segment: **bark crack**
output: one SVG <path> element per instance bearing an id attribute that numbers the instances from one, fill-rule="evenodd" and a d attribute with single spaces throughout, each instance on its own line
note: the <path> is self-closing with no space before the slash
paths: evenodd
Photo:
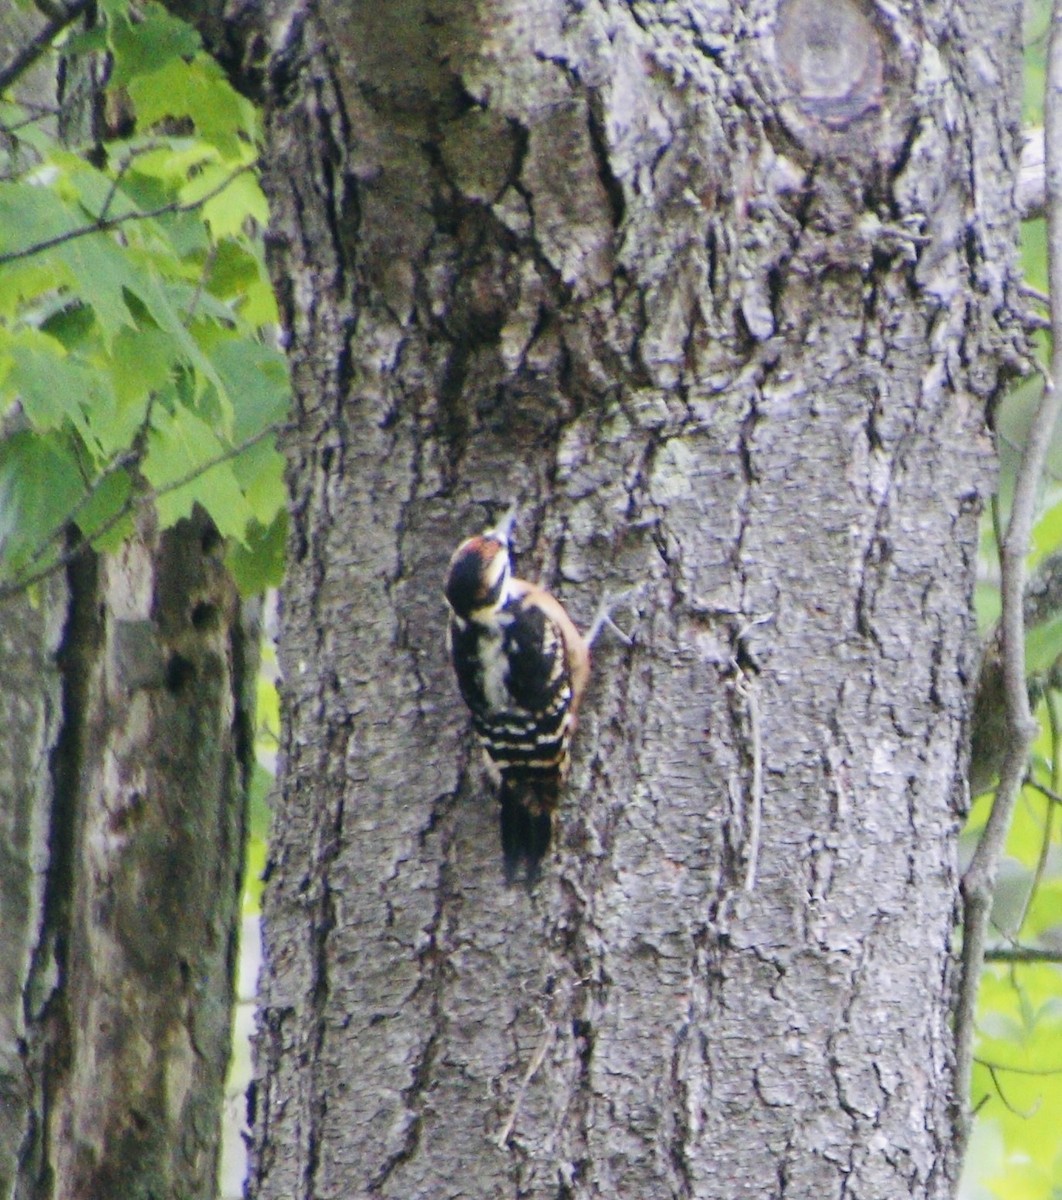
<path id="1" fill-rule="evenodd" d="M 327 1009 L 329 989 L 330 938 L 336 926 L 336 910 L 330 882 L 330 872 L 341 850 L 344 801 L 341 793 L 337 800 L 331 826 L 323 828 L 325 835 L 314 860 L 317 865 L 317 877 L 313 886 L 316 893 L 312 923 L 312 977 L 309 997 L 311 1041 L 308 1069 L 310 1080 L 304 1182 L 305 1195 L 314 1196 L 323 1140 L 322 1132 L 328 1108 L 328 1089 L 318 1084 L 318 1075 L 322 1068 L 322 1057 L 328 1030 Z"/>
<path id="2" fill-rule="evenodd" d="M 444 1000 L 443 976 L 447 955 L 439 944 L 451 893 L 447 880 L 448 851 L 446 844 L 441 849 L 442 870 L 438 885 L 434 890 L 435 904 L 427 931 L 427 946 L 417 955 L 421 965 L 428 965 L 410 1001 L 415 1000 L 421 991 L 427 990 L 430 996 L 428 1015 L 428 1032 L 410 1069 L 411 1081 L 401 1092 L 402 1103 L 410 1119 L 405 1129 L 403 1144 L 385 1160 L 371 1180 L 369 1186 L 372 1192 L 380 1191 L 403 1164 L 414 1159 L 419 1148 L 423 1124 L 422 1104 L 433 1079 L 433 1072 L 438 1046 L 444 1044 L 447 1025 Z M 432 804 L 429 822 L 419 831 L 422 845 L 458 802 L 464 776 L 454 792 L 440 794 Z"/>
<path id="3" fill-rule="evenodd" d="M 98 604 L 97 556 L 87 550 L 72 557 L 67 567 L 67 617 L 56 656 L 61 680 L 61 717 L 49 764 L 51 798 L 47 838 L 47 868 L 41 898 L 39 933 L 26 976 L 23 1007 L 27 1038 L 24 1059 L 36 1095 L 30 1107 L 40 1118 L 39 1128 L 29 1130 L 20 1150 L 20 1174 L 32 1160 L 42 1172 L 52 1161 L 49 1112 L 70 1063 L 72 1035 L 65 983 L 78 840 L 81 826 L 78 807 L 92 680 L 103 637 Z"/>

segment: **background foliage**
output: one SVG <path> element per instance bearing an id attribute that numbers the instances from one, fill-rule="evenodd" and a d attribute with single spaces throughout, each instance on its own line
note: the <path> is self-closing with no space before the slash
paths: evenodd
<path id="1" fill-rule="evenodd" d="M 1014 814 L 992 912 L 994 943 L 981 983 L 971 1103 L 977 1112 L 963 1183 L 963 1200 L 1045 1200 L 1062 1196 L 1062 849 L 1058 809 L 1062 783 L 1062 618 L 1058 613 L 1029 634 L 1026 659 L 1040 727 L 1030 768 L 1030 784 L 1024 788 Z M 1024 435 L 1043 387 L 1043 378 L 1031 378 L 1016 388 L 999 409 L 998 422 L 1001 473 L 996 522 L 986 520 L 977 608 L 987 637 L 999 611 L 997 547 L 998 509 L 1006 507 Z M 1042 125 L 1046 50 L 1050 21 L 1050 0 L 1028 0 L 1026 12 L 1026 88 L 1023 120 L 1027 128 Z M 1056 430 L 1030 562 L 1031 571 L 1062 549 L 1062 443 Z M 1023 224 L 1023 254 L 1031 308 L 1043 312 L 1040 296 L 1047 288 L 1046 235 L 1042 217 Z M 993 793 L 977 797 L 962 840 L 967 858 L 987 818 Z M 1038 357 L 1045 366 L 1051 354 L 1047 333 L 1035 333 Z"/>
<path id="2" fill-rule="evenodd" d="M 100 549 L 114 549 L 129 532 L 135 508 L 150 504 L 164 528 L 200 504 L 231 543 L 231 566 L 243 590 L 256 591 L 279 579 L 285 522 L 281 459 L 271 435 L 286 414 L 289 396 L 285 362 L 272 337 L 276 309 L 262 256 L 261 233 L 268 215 L 255 172 L 259 120 L 253 106 L 234 91 L 191 29 L 156 4 L 105 0 L 94 28 L 58 38 L 69 94 L 80 76 L 103 80 L 86 119 L 76 121 L 77 95 L 63 95 L 61 108 L 0 97 L 0 411 L 7 412 L 0 454 L 0 586 L 21 586 L 55 565 L 67 544 L 70 524 Z"/>

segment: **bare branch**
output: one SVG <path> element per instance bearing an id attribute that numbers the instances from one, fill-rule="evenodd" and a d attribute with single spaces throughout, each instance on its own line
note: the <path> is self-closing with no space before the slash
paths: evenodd
<path id="1" fill-rule="evenodd" d="M 6 90 L 45 53 L 49 50 L 58 34 L 65 28 L 88 10 L 93 0 L 76 0 L 67 7 L 59 9 L 33 39 L 18 51 L 9 63 L 0 69 L 0 93 Z"/>
<path id="2" fill-rule="evenodd" d="M 995 947 L 986 949 L 985 956 L 985 962 L 996 962 L 1014 964 L 1062 964 L 1062 950 L 1052 950 L 1018 946 L 1016 947 Z"/>
<path id="3" fill-rule="evenodd" d="M 1046 1068 L 1032 1068 L 1008 1065 L 977 1057 L 975 1061 L 991 1072 L 1004 1072 L 1034 1076 L 1049 1076 L 1062 1074 L 1062 1067 Z"/>
<path id="4" fill-rule="evenodd" d="M 1015 933 L 1020 935 L 1044 876 L 1052 841 L 1055 812 L 1054 803 L 1049 803 L 1046 809 L 1040 850 L 1030 886 L 1019 918 L 1015 924 Z M 1052 790 L 1057 791 L 1062 773 L 1062 730 L 1060 724 L 1057 692 L 1049 691 L 1046 698 L 1052 746 L 1051 767 Z"/>
<path id="5" fill-rule="evenodd" d="M 1001 651 L 1008 740 L 993 808 L 977 848 L 963 878 L 964 923 L 962 965 L 956 1016 L 956 1104 L 965 1107 L 969 1093 L 973 1056 L 974 1022 L 978 983 L 984 958 L 988 919 L 1001 856 L 1015 803 L 1025 776 L 1029 746 L 1036 727 L 1029 706 L 1025 673 L 1025 643 L 1023 605 L 1026 577 L 1025 565 L 1045 458 L 1062 399 L 1062 391 L 1054 383 L 1062 378 L 1062 0 L 1053 0 L 1045 102 L 1045 144 L 1049 282 L 1053 348 L 1051 374 L 1028 434 L 1017 477 L 1011 511 L 1001 551 Z M 968 1123 L 963 1119 L 959 1131 L 963 1146 L 968 1133 Z"/>
<path id="6" fill-rule="evenodd" d="M 1062 805 L 1062 793 L 1059 792 L 1029 777 L 1025 782 L 1025 786 L 1029 787 L 1043 795 L 1055 805 Z"/>
<path id="7" fill-rule="evenodd" d="M 1012 1105 L 1005 1095 L 998 1077 L 1000 1071 L 1010 1069 L 995 1064 L 986 1060 L 977 1060 L 988 1069 L 992 1082 L 1001 1101 L 1011 1113 L 1024 1119 L 1032 1119 L 1039 1107 L 1039 1101 L 1028 1111 L 1021 1110 Z M 1047 1074 L 1047 1072 L 1035 1072 Z"/>
<path id="8" fill-rule="evenodd" d="M 1050 304 L 1050 298 L 1048 294 L 1035 287 L 1026 281 L 1021 285 L 1020 290 L 1023 295 L 1039 304 L 1045 308 L 1049 308 Z"/>
<path id="9" fill-rule="evenodd" d="M 499 1148 L 504 1149 L 511 1134 L 527 1089 L 541 1066 L 556 1037 L 556 1025 L 551 1021 L 547 1021 L 547 1026 L 516 1093 L 509 1115 L 494 1139 Z"/>

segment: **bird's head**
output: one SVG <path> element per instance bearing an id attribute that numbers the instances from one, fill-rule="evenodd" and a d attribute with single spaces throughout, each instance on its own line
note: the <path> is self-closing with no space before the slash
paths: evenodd
<path id="1" fill-rule="evenodd" d="M 510 595 L 511 566 L 509 548 L 509 539 L 515 513 L 511 510 L 498 526 L 463 541 L 456 549 L 450 561 L 444 592 L 448 605 L 459 620 L 486 623 L 504 606 Z"/>

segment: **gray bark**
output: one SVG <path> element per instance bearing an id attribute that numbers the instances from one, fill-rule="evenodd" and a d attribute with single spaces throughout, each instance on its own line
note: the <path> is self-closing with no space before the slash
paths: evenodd
<path id="1" fill-rule="evenodd" d="M 1019 12 L 1018 4 L 698 3 L 491 2 L 487 5 L 291 5 L 267 61 L 266 181 L 273 201 L 272 264 L 285 316 L 299 409 L 289 448 L 294 519 L 282 641 L 286 718 L 282 804 L 269 895 L 252 1194 L 259 1197 L 948 1196 L 958 1171 L 950 1009 L 957 825 L 964 809 L 970 684 L 977 668 L 970 608 L 978 515 L 992 465 L 984 415 L 1010 365 Z M 501 886 L 494 802 L 479 772 L 442 649 L 441 577 L 450 548 L 516 496 L 524 503 L 517 541 L 523 573 L 546 579 L 585 624 L 603 590 L 643 583 L 633 647 L 600 646 L 552 868 L 533 895 Z"/>
<path id="2" fill-rule="evenodd" d="M 56 659 L 61 640 L 66 590 L 61 580 L 45 585 L 33 602 L 24 597 L 0 608 L 0 655 L 5 683 L 2 694 L 4 738 L 0 740 L 0 794 L 3 798 L 0 849 L 0 977 L 0 1195 L 6 1200 L 20 1193 L 21 1160 L 31 1139 L 35 1121 L 34 1086 L 27 1073 L 27 1041 L 40 1014 L 44 995 L 30 982 L 50 988 L 47 980 L 30 976 L 43 925 L 52 802 L 49 765 L 62 729 L 62 680 Z"/>
<path id="3" fill-rule="evenodd" d="M 6 720 L 3 863 L 0 911 L 5 951 L 2 990 L 4 1118 L 0 1163 L 0 1195 L 39 1200 L 97 1200 L 105 1196 L 209 1200 L 215 1193 L 222 1093 L 228 1061 L 243 847 L 245 771 L 252 749 L 250 699 L 257 645 L 223 563 L 220 540 L 210 524 L 198 518 L 160 536 L 145 525 L 121 555 L 77 559 L 63 584 L 48 585 L 40 610 L 21 600 L 7 602 L 2 613 Z"/>

